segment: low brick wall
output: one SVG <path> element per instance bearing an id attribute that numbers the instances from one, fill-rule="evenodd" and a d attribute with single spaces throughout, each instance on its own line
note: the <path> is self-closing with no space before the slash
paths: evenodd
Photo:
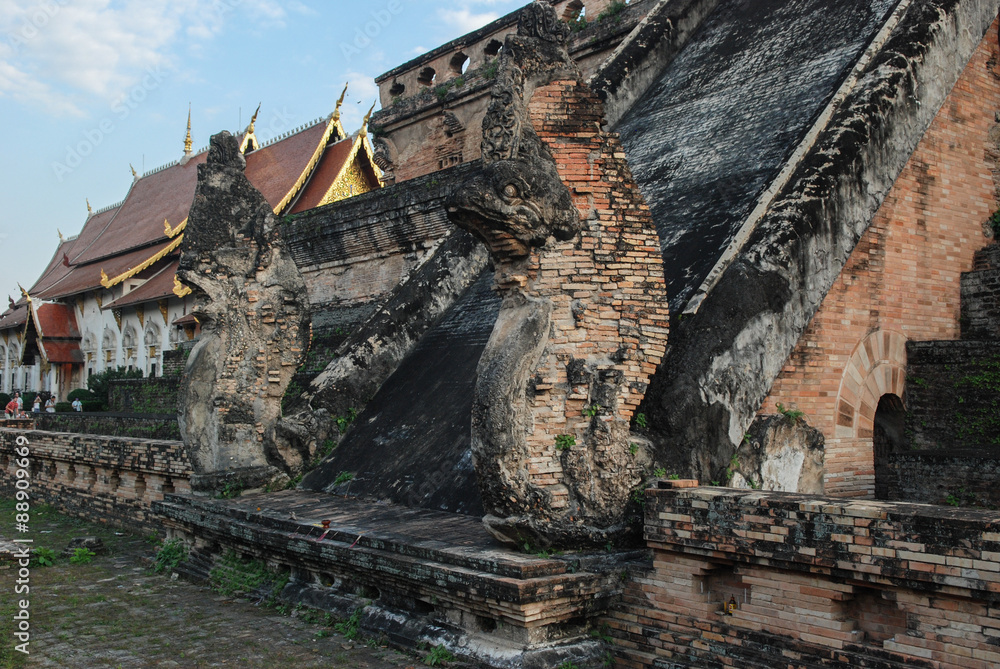
<path id="1" fill-rule="evenodd" d="M 0 494 L 13 495 L 18 458 L 14 450 L 18 435 L 27 439 L 29 450 L 30 492 L 33 502 L 43 501 L 71 514 L 95 521 L 146 530 L 159 528 L 150 511 L 150 503 L 163 499 L 164 493 L 190 493 L 190 479 L 193 473 L 183 443 L 178 441 L 148 440 L 0 428 Z"/>
<path id="2" fill-rule="evenodd" d="M 176 414 L 151 414 L 139 415 L 128 413 L 94 412 L 61 412 L 52 414 L 46 413 L 34 414 L 37 429 L 49 432 L 66 432 L 89 435 L 101 435 L 134 439 L 152 439 L 176 441 L 181 440 Z"/>
<path id="3" fill-rule="evenodd" d="M 646 538 L 653 552 L 653 565 L 633 569 L 622 606 L 608 620 L 617 643 L 618 667 L 773 667 L 775 658 L 797 668 L 830 667 L 989 669 L 1000 665 L 1000 621 L 995 612 L 1000 603 L 1000 513 L 889 502 L 847 502 L 835 498 L 721 488 L 651 489 L 646 494 Z"/>
<path id="4" fill-rule="evenodd" d="M 984 446 L 1000 446 L 1000 354 L 995 341 L 943 340 L 939 341 L 910 341 L 906 346 L 908 363 L 906 388 L 907 428 L 912 435 L 911 445 L 919 449 L 936 449 L 944 447 L 977 448 Z"/>
<path id="5" fill-rule="evenodd" d="M 982 507 L 1000 507 L 1000 489 L 996 486 L 1000 478 L 1000 448 L 992 448 L 958 450 L 948 449 L 904 452 L 890 455 L 887 464 L 887 498 L 891 500 L 922 503 Z"/>
<path id="6" fill-rule="evenodd" d="M 178 406 L 179 375 L 136 379 L 118 379 L 109 381 L 108 404 L 111 411 L 123 413 L 152 414 L 176 414 Z"/>

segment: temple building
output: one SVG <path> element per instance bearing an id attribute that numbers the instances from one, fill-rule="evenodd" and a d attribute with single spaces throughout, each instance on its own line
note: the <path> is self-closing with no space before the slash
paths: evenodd
<path id="1" fill-rule="evenodd" d="M 163 353 L 197 337 L 200 325 L 191 313 L 190 289 L 179 282 L 175 273 L 200 166 L 207 160 L 208 148 L 192 152 L 190 112 L 182 158 L 139 176 L 133 168 L 134 181 L 122 202 L 93 211 L 89 203 L 86 221 L 79 235 L 63 238 L 44 271 L 0 317 L 0 390 L 50 391 L 60 398 L 75 388 L 84 387 L 90 374 L 120 367 L 141 370 L 146 377 L 162 375 Z M 359 131 L 348 136 L 340 121 L 342 94 L 333 113 L 260 145 L 255 133 L 256 114 L 238 139 L 246 160 L 246 174 L 279 216 L 286 216 L 379 188 L 381 172 L 374 162 L 367 134 L 368 115 Z"/>

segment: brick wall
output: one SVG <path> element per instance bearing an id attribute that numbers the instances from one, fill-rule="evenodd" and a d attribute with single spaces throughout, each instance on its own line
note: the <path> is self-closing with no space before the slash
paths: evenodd
<path id="1" fill-rule="evenodd" d="M 969 340 L 1000 339 L 1000 244 L 995 242 L 976 252 L 973 271 L 964 273 L 961 278 L 961 298 L 962 308 L 961 335 L 963 339 Z"/>
<path id="2" fill-rule="evenodd" d="M 177 398 L 180 376 L 165 376 L 163 377 L 150 377 L 139 379 L 120 379 L 110 381 L 108 395 L 109 407 L 112 412 L 146 414 L 175 414 L 178 406 Z"/>
<path id="3" fill-rule="evenodd" d="M 374 191 L 302 214 L 282 226 L 282 236 L 305 280 L 313 313 L 314 326 L 349 327 L 366 315 L 341 317 L 336 312 L 350 312 L 385 297 L 425 260 L 454 229 L 448 221 L 442 202 L 469 173 L 467 165 L 388 189 Z"/>
<path id="4" fill-rule="evenodd" d="M 190 351 L 193 346 L 193 342 L 186 342 L 178 348 L 173 350 L 165 350 L 163 353 L 163 364 L 162 373 L 164 377 L 180 376 L 183 372 Z"/>
<path id="5" fill-rule="evenodd" d="M 646 538 L 653 552 L 653 564 L 633 569 L 622 606 L 608 619 L 617 645 L 618 667 L 774 667 L 775 658 L 797 668 L 840 666 L 891 668 L 931 666 L 941 669 L 988 669 L 1000 663 L 1000 624 L 995 611 L 1000 602 L 1000 520 L 996 513 L 897 503 L 857 502 L 787 493 L 748 492 L 722 488 L 678 488 L 646 491 Z M 733 611 L 723 612 L 732 601 Z"/>
<path id="6" fill-rule="evenodd" d="M 524 281 L 526 293 L 553 301 L 552 326 L 545 352 L 537 367 L 533 413 L 535 429 L 528 439 L 531 454 L 529 472 L 539 485 L 550 488 L 556 500 L 565 499 L 555 446 L 558 434 L 574 434 L 579 444 L 586 444 L 593 418 L 584 412 L 593 406 L 599 420 L 629 420 L 644 395 L 649 380 L 663 356 L 666 347 L 668 315 L 657 232 L 647 208 L 630 173 L 617 134 L 600 132 L 601 103 L 591 89 L 575 81 L 557 81 L 536 89 L 528 107 L 533 126 L 554 157 L 561 180 L 569 188 L 585 226 L 577 238 L 555 244 L 532 256 L 532 265 L 524 277 L 505 277 L 514 281 Z M 617 397 L 602 400 L 594 396 L 586 381 L 571 377 L 570 361 L 581 360 L 596 378 L 621 374 Z"/>
<path id="7" fill-rule="evenodd" d="M 887 499 L 934 504 L 946 504 L 975 507 L 1000 507 L 1000 491 L 996 484 L 1000 477 L 1000 447 L 965 449 L 951 449 L 914 451 L 892 454 L 887 463 Z"/>
<path id="8" fill-rule="evenodd" d="M 19 435 L 27 439 L 29 450 L 30 492 L 34 500 L 43 501 L 69 513 L 103 523 L 108 522 L 146 530 L 156 528 L 157 524 L 150 511 L 150 504 L 169 492 L 189 493 L 192 470 L 182 441 L 160 441 L 0 428 L 0 494 L 13 495 L 17 455 L 14 450 Z"/>
<path id="9" fill-rule="evenodd" d="M 378 77 L 383 108 L 373 115 L 371 123 L 389 147 L 390 173 L 397 183 L 435 172 L 456 162 L 465 163 L 480 158 L 481 129 L 497 70 L 497 57 L 484 54 L 484 47 L 489 43 L 503 43 L 507 35 L 516 32 L 517 12 L 513 12 L 496 22 L 433 50 Z M 598 21 L 597 17 L 612 3 L 608 0 L 586 0 L 588 23 L 572 33 L 567 47 L 570 55 L 584 73 L 584 79 L 588 78 L 656 4 L 653 0 L 633 0 L 617 14 Z M 459 50 L 471 58 L 468 69 L 460 76 L 446 65 Z M 434 69 L 438 77 L 429 85 L 418 84 L 417 75 L 427 67 Z M 389 94 L 400 85 L 404 90 L 397 95 Z M 566 11 L 563 2 L 558 12 Z"/>
<path id="10" fill-rule="evenodd" d="M 996 342 L 955 340 L 909 342 L 907 346 L 907 429 L 912 447 L 918 449 L 973 448 L 990 445 L 1000 446 L 1000 353 Z"/>
<path id="11" fill-rule="evenodd" d="M 826 440 L 826 493 L 839 496 L 870 496 L 874 490 L 872 424 L 879 397 L 886 393 L 905 394 L 905 341 L 959 338 L 959 287 L 961 273 L 972 269 L 974 252 L 986 243 L 981 226 L 997 206 L 986 148 L 996 109 L 1000 109 L 1000 80 L 997 75 L 997 23 L 993 24 L 911 157 L 781 372 L 760 412 L 776 413 L 776 402 L 804 411 L 809 424 L 822 431 Z"/>

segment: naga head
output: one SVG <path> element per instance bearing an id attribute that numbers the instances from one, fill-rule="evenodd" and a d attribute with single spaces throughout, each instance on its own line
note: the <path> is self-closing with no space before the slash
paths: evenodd
<path id="1" fill-rule="evenodd" d="M 525 76 L 520 65 L 526 60 L 526 49 L 504 49 L 496 80 L 491 91 L 491 100 L 483 121 L 482 155 L 484 167 L 482 172 L 464 184 L 451 196 L 446 204 L 449 218 L 457 225 L 469 231 L 485 243 L 498 265 L 528 256 L 532 248 L 544 245 L 547 239 L 569 240 L 581 230 L 580 215 L 558 173 L 555 161 L 532 127 L 527 113 L 525 95 Z M 555 12 L 549 7 L 535 2 L 523 10 L 517 44 L 563 44 L 565 35 L 547 29 Z M 508 46 L 515 41 L 511 35 Z"/>

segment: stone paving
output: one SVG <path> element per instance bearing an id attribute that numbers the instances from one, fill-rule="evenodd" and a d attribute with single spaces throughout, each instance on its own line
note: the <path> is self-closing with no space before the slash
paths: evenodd
<path id="1" fill-rule="evenodd" d="M 14 572 L 0 563 L 0 639 L 0 667 L 142 668 L 149 667 L 337 667 L 365 669 L 390 669 L 423 666 L 419 658 L 390 649 L 378 640 L 347 640 L 327 624 L 307 622 L 298 611 L 283 612 L 244 600 L 224 597 L 206 588 L 153 572 L 148 565 L 155 550 L 149 541 L 43 511 L 35 545 L 66 546 L 66 537 L 97 533 L 109 549 L 88 564 L 71 564 L 67 557 L 59 557 L 53 567 L 31 567 L 31 626 L 30 657 L 14 652 L 9 621 L 12 610 Z M 0 529 L 10 534 L 5 521 Z"/>

